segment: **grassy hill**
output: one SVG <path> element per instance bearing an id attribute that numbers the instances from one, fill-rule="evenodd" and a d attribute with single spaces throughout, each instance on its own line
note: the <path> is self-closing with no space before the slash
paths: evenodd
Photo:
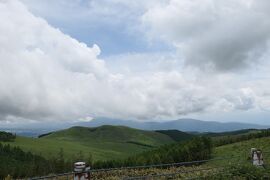
<path id="1" fill-rule="evenodd" d="M 221 179 L 269 179 L 270 177 L 270 171 L 269 167 L 270 159 L 269 153 L 266 152 L 270 149 L 270 137 L 263 137 L 231 144 L 215 147 L 211 158 L 218 158 L 225 157 L 221 160 L 211 161 L 202 164 L 198 164 L 195 166 L 185 166 L 175 167 L 175 166 L 163 168 L 151 167 L 153 168 L 139 168 L 133 171 L 129 170 L 121 170 L 108 173 L 106 172 L 102 172 L 96 175 L 93 173 L 93 178 L 100 179 L 117 179 L 120 177 L 135 176 L 147 176 L 152 175 L 155 177 L 152 179 L 208 179 L 212 180 Z M 266 168 L 258 167 L 254 167 L 251 163 L 249 158 L 250 148 L 255 147 L 263 149 L 264 155 L 264 161 L 266 164 Z M 189 147 L 187 152 L 182 151 L 185 155 L 181 157 L 181 148 L 179 148 L 179 151 L 172 153 L 174 158 L 185 158 L 179 160 L 190 161 L 184 159 L 188 157 L 187 153 L 194 154 L 201 151 L 204 147 L 199 148 L 199 151 L 196 150 L 195 146 L 189 143 L 195 139 L 186 142 Z M 169 145 L 170 148 L 163 151 L 162 150 L 164 147 L 160 149 L 161 156 L 157 156 L 156 151 L 148 152 L 142 154 L 144 158 L 151 159 L 151 156 L 154 156 L 154 160 L 158 159 L 158 157 L 163 157 L 162 154 L 172 155 L 166 153 L 170 150 L 174 150 L 178 147 L 171 147 L 176 145 Z M 167 177 L 163 176 L 158 176 L 161 174 L 169 174 Z M 205 157 L 196 157 L 196 154 L 194 158 L 205 159 Z M 183 150 L 187 148 L 183 146 L 184 142 L 181 146 Z M 198 145 L 201 143 L 194 143 Z M 143 179 L 142 177 L 137 179 Z M 175 176 L 172 174 L 177 174 Z"/>
<path id="2" fill-rule="evenodd" d="M 102 144 L 107 143 L 124 143 L 133 144 L 133 142 L 137 144 L 141 144 L 141 146 L 147 146 L 156 147 L 168 143 L 172 143 L 173 141 L 171 138 L 161 133 L 151 131 L 147 131 L 135 129 L 123 126 L 113 126 L 106 125 L 99 127 L 95 128 L 79 127 L 73 127 L 66 130 L 58 131 L 41 138 L 50 139 L 54 139 L 68 141 L 79 141 L 89 145 L 99 143 L 102 141 Z"/>
<path id="3" fill-rule="evenodd" d="M 60 148 L 64 149 L 64 159 L 73 159 L 76 154 L 80 156 L 84 155 L 83 160 L 89 162 L 87 156 L 91 153 L 94 160 L 110 160 L 108 161 L 95 161 L 92 165 L 93 168 L 106 168 L 150 164 L 171 163 L 206 159 L 211 158 L 218 158 L 218 160 L 212 160 L 206 163 L 200 164 L 190 167 L 191 171 L 196 169 L 211 168 L 201 174 L 197 171 L 197 176 L 207 175 L 211 177 L 217 177 L 224 176 L 224 179 L 231 179 L 239 177 L 256 177 L 260 177 L 269 174 L 270 153 L 266 151 L 270 148 L 270 130 L 261 130 L 257 131 L 251 130 L 246 130 L 222 134 L 218 134 L 214 137 L 198 137 L 191 140 L 178 143 L 173 143 L 190 137 L 189 134 L 176 131 L 144 131 L 121 126 L 102 126 L 95 128 L 75 127 L 43 135 L 38 138 L 17 137 L 14 142 L 1 142 L 15 146 L 20 146 L 23 150 L 27 150 L 39 155 L 40 153 L 46 157 L 55 156 L 61 153 Z M 23 154 L 19 149 L 14 150 L 4 147 L 0 152 L 5 153 L 10 156 L 3 155 L 0 164 L 3 168 L 9 162 L 14 162 L 28 165 L 30 160 L 32 164 L 36 164 L 35 157 L 25 152 L 25 160 L 21 158 Z M 43 171 L 41 168 L 40 174 L 47 173 L 65 172 L 70 171 L 72 161 L 62 161 L 59 155 L 57 158 L 45 159 L 40 158 L 39 164 L 45 163 L 48 171 Z M 250 154 L 250 148 L 254 147 L 262 149 L 264 157 L 264 162 L 267 164 L 266 169 L 260 168 L 254 168 L 249 158 Z M 114 177 L 129 173 L 131 175 L 138 174 L 146 174 L 145 169 L 131 171 L 115 171 Z M 11 172 L 19 176 L 18 171 L 23 172 L 25 168 L 21 166 L 14 168 L 11 164 L 8 171 L 0 171 L 4 176 Z M 176 168 L 172 167 L 168 169 L 150 168 L 147 174 L 160 174 L 166 171 L 175 172 Z M 226 145 L 219 144 L 212 152 L 212 144 L 210 139 L 215 141 L 219 138 L 230 138 L 231 140 L 224 141 Z M 35 169 L 40 166 L 32 166 L 28 168 L 35 174 Z M 107 177 L 109 173 L 105 172 L 97 177 Z M 178 170 L 182 172 L 182 170 L 179 166 Z M 113 159 L 120 159 L 118 160 L 109 161 Z M 182 177 L 182 173 L 178 174 Z"/>
<path id="4" fill-rule="evenodd" d="M 224 164 L 224 162 L 231 163 L 236 163 L 243 162 L 248 164 L 250 163 L 249 159 L 250 155 L 250 149 L 253 148 L 257 148 L 262 150 L 264 157 L 265 163 L 269 164 L 270 162 L 270 137 L 265 137 L 261 138 L 258 138 L 239 142 L 225 145 L 214 148 L 213 157 L 236 157 L 234 158 L 222 161 L 222 163 L 220 162 L 216 162 L 219 164 Z"/>
<path id="5" fill-rule="evenodd" d="M 126 127 L 122 126 L 102 126 L 94 128 L 80 127 L 73 127 L 68 129 L 50 133 L 50 134 L 42 136 L 41 138 L 37 138 L 17 137 L 14 142 L 8 142 L 9 145 L 22 147 L 21 148 L 26 151 L 30 151 L 43 156 L 48 157 L 56 156 L 62 147 L 64 152 L 64 156 L 69 159 L 73 159 L 77 156 L 81 156 L 88 157 L 90 152 L 95 160 L 108 160 L 112 159 L 125 158 L 132 155 L 148 150 L 150 150 L 154 148 L 165 144 L 169 144 L 175 142 L 172 138 L 164 134 L 152 131 L 145 131 Z"/>

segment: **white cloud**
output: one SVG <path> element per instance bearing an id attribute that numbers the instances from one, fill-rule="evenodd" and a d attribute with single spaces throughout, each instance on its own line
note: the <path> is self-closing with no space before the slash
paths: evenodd
<path id="1" fill-rule="evenodd" d="M 1 35 L 0 40 L 0 118 L 8 122 L 15 121 L 35 120 L 39 121 L 56 119 L 60 121 L 89 120 L 89 117 L 103 116 L 132 119 L 162 119 L 175 118 L 182 115 L 206 112 L 245 110 L 256 108 L 262 108 L 266 109 L 270 102 L 263 98 L 269 96 L 269 88 L 264 84 L 267 80 L 259 82 L 241 83 L 242 79 L 234 74 L 213 74 L 199 71 L 193 68 L 181 68 L 181 62 L 176 62 L 178 58 L 171 54 L 163 56 L 158 54 L 152 55 L 141 55 L 135 54 L 119 57 L 115 57 L 120 63 L 127 58 L 131 61 L 136 61 L 138 65 L 137 69 L 144 66 L 145 61 L 136 60 L 149 58 L 149 65 L 142 71 L 134 72 L 134 68 L 130 68 L 128 73 L 121 71 L 117 72 L 117 67 L 111 73 L 111 64 L 97 58 L 100 52 L 97 44 L 90 48 L 49 25 L 46 21 L 31 14 L 22 3 L 15 1 L 0 1 L 0 31 Z M 175 63 L 167 63 L 169 56 Z"/>
<path id="2" fill-rule="evenodd" d="M 269 8 L 269 1 L 265 0 L 256 1 L 252 0 L 248 1 L 244 0 L 230 0 L 226 1 L 218 0 L 195 0 L 191 1 L 187 0 L 170 0 L 165 7 L 158 4 L 147 11 L 142 18 L 142 22 L 148 30 L 148 35 L 153 38 L 160 38 L 170 43 L 174 44 L 185 57 L 187 64 L 191 64 L 203 68 L 213 67 L 217 70 L 226 71 L 246 67 L 252 63 L 257 62 L 259 58 L 263 55 L 270 39 Z"/>
<path id="3" fill-rule="evenodd" d="M 0 53 L 1 59 L 0 73 L 1 83 L 0 91 L 1 107 L 1 115 L 8 116 L 8 115 L 23 116 L 31 118 L 38 118 L 42 115 L 45 117 L 52 114 L 64 114 L 63 110 L 69 111 L 74 113 L 78 110 L 72 108 L 79 93 L 76 84 L 84 80 L 86 76 L 90 82 L 105 78 L 107 74 L 104 62 L 95 58 L 99 53 L 99 49 L 95 44 L 93 48 L 88 48 L 85 44 L 80 43 L 47 24 L 43 19 L 37 18 L 28 12 L 22 4 L 16 1 L 8 1 L 0 4 L 0 18 L 2 23 L 0 24 L 1 38 L 0 45 L 1 49 Z"/>
<path id="4" fill-rule="evenodd" d="M 131 74 L 131 75 L 148 72 L 152 73 L 155 72 L 163 72 L 178 71 L 182 69 L 183 65 L 183 60 L 174 52 L 155 52 L 151 53 L 147 52 L 149 53 L 129 53 L 117 55 L 107 56 L 105 59 L 107 65 L 111 72 L 118 73 L 127 74 Z"/>

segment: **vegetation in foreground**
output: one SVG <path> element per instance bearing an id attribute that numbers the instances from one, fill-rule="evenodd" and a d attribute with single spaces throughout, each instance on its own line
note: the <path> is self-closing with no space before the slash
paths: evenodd
<path id="1" fill-rule="evenodd" d="M 189 141 L 167 145 L 162 146 L 162 147 L 133 156 L 123 160 L 119 160 L 103 161 L 98 161 L 94 164 L 94 168 L 110 168 L 117 167 L 134 166 L 147 165 L 158 164 L 175 163 L 179 162 L 199 160 L 206 159 L 210 158 L 213 146 L 210 138 L 202 137 L 196 137 Z"/>
<path id="2" fill-rule="evenodd" d="M 270 179 L 270 155 L 267 151 L 270 147 L 270 137 L 265 137 L 261 138 L 250 138 L 252 139 L 231 144 L 215 147 L 211 156 L 211 159 L 216 159 L 216 160 L 194 166 L 186 166 L 176 167 L 174 166 L 166 168 L 141 168 L 128 170 L 128 169 L 105 172 L 93 173 L 93 179 L 105 179 L 109 178 L 114 179 L 119 179 L 119 177 L 139 176 L 143 176 L 154 175 L 153 179 L 169 179 L 167 178 L 175 179 L 196 178 L 200 177 L 200 179 L 218 179 L 222 180 L 233 179 Z M 263 167 L 256 167 L 252 165 L 250 157 L 250 148 L 255 147 L 262 149 L 263 151 L 265 166 Z"/>
<path id="3" fill-rule="evenodd" d="M 201 137 L 178 143 L 167 145 L 137 154 L 127 158 L 123 159 L 104 161 L 94 161 L 91 153 L 86 156 L 80 152 L 73 159 L 65 160 L 65 149 L 60 149 L 57 155 L 46 159 L 39 155 L 35 155 L 29 152 L 27 153 L 23 151 L 18 147 L 12 147 L 9 145 L 1 145 L 0 152 L 0 169 L 1 167 L 0 176 L 1 178 L 6 177 L 8 172 L 13 177 L 23 177 L 38 176 L 53 173 L 67 172 L 72 170 L 73 161 L 82 160 L 88 162 L 94 168 L 107 168 L 127 166 L 145 165 L 150 164 L 170 163 L 206 159 L 210 158 L 231 157 L 231 158 L 217 161 L 213 161 L 203 164 L 199 164 L 195 167 L 188 167 L 196 169 L 207 167 L 212 167 L 213 170 L 206 171 L 207 173 L 195 170 L 196 172 L 207 179 L 217 179 L 240 178 L 244 179 L 247 177 L 261 177 L 265 176 L 269 177 L 269 167 L 261 168 L 254 168 L 251 164 L 249 157 L 249 152 L 250 148 L 254 147 L 262 149 L 264 154 L 265 163 L 269 164 L 270 155 L 265 150 L 270 148 L 269 130 L 265 130 L 256 132 L 232 135 L 228 134 L 224 136 L 212 137 L 213 138 Z M 178 167 L 172 167 L 163 169 L 151 168 L 147 170 L 143 169 L 133 172 L 136 174 L 142 174 L 151 172 L 151 174 L 160 174 Z M 70 144 L 72 141 L 66 140 L 74 137 L 73 141 L 79 137 L 72 135 L 62 134 L 55 137 L 49 137 L 53 134 L 42 136 L 44 137 L 39 140 L 50 141 L 55 138 L 59 138 L 64 137 L 68 139 L 62 141 Z M 117 177 L 120 173 L 124 174 L 130 171 L 121 170 L 121 172 L 115 171 L 116 174 L 110 173 L 110 175 Z M 98 177 L 103 176 L 107 177 L 108 173 L 99 173 Z M 212 153 L 213 143 L 216 145 Z M 212 175 L 208 178 L 204 175 Z M 214 143 L 210 140 L 210 139 L 214 140 Z"/>
<path id="4" fill-rule="evenodd" d="M 206 158 L 210 157 L 211 151 L 211 143 L 209 138 L 197 138 L 186 142 L 163 146 L 152 151 L 143 153 L 123 160 L 106 161 L 102 161 L 92 162 L 92 155 L 87 158 L 82 157 L 78 157 L 75 161 L 85 161 L 90 164 L 94 168 L 118 167 L 125 166 L 130 166 L 146 164 L 165 163 L 170 163 L 182 161 L 193 160 L 198 160 L 202 158 Z M 67 172 L 72 171 L 72 161 L 65 161 L 63 154 L 63 150 L 61 150 L 56 158 L 46 159 L 28 152 L 28 153 L 23 152 L 20 148 L 16 147 L 11 147 L 8 145 L 3 145 L 1 152 L 6 159 L 2 159 L 1 166 L 6 170 L 3 172 L 1 172 L 0 177 L 6 177 L 9 173 L 13 178 L 18 178 L 36 176 L 42 175 L 50 173 L 56 173 Z M 13 166 L 14 162 L 18 165 Z M 26 157 L 23 159 L 19 158 L 21 157 Z M 6 167 L 5 164 L 10 164 Z"/>
<path id="5" fill-rule="evenodd" d="M 14 178 L 23 177 L 31 177 L 37 175 L 46 175 L 44 174 L 63 172 L 67 170 L 70 170 L 70 162 L 65 162 L 59 153 L 59 157 L 53 159 L 47 160 L 44 158 L 40 156 L 36 155 L 34 155 L 30 152 L 26 152 L 22 151 L 19 147 L 12 147 L 9 145 L 4 145 L 0 143 L 0 179 L 2 179 L 7 176 L 10 175 Z"/>

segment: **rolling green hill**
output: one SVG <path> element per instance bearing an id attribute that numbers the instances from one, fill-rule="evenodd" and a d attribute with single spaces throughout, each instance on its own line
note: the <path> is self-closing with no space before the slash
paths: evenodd
<path id="1" fill-rule="evenodd" d="M 171 138 L 164 134 L 151 131 L 147 131 L 135 129 L 123 126 L 113 126 L 106 125 L 95 128 L 79 127 L 73 127 L 66 130 L 58 131 L 48 135 L 41 138 L 45 139 L 49 139 L 69 141 L 79 141 L 84 144 L 90 145 L 102 142 L 102 144 L 107 143 L 113 143 L 140 144 L 143 146 L 152 147 L 156 147 L 165 144 L 175 142 Z"/>
<path id="2" fill-rule="evenodd" d="M 269 152 L 270 146 L 270 137 L 262 137 L 234 143 L 221 146 L 215 148 L 213 154 L 213 158 L 221 158 L 220 160 L 207 162 L 207 165 L 214 167 L 220 167 L 225 170 L 215 176 L 221 179 L 270 179 L 270 150 Z M 264 167 L 256 167 L 252 165 L 251 156 L 251 148 L 256 148 L 262 150 L 263 156 Z"/>
<path id="3" fill-rule="evenodd" d="M 249 159 L 250 155 L 250 149 L 253 148 L 257 148 L 262 150 L 266 163 L 270 164 L 270 137 L 261 137 L 263 138 L 259 138 L 243 141 L 239 142 L 225 145 L 221 146 L 215 148 L 213 153 L 213 157 L 237 157 L 227 160 L 223 161 L 226 162 L 234 162 L 234 163 L 242 161 L 246 163 L 250 163 Z M 224 164 L 219 162 L 218 162 L 220 164 Z"/>
<path id="4" fill-rule="evenodd" d="M 63 149 L 65 158 L 69 159 L 73 159 L 77 156 L 81 156 L 88 157 L 90 152 L 95 160 L 108 160 L 112 159 L 125 158 L 132 155 L 148 150 L 150 150 L 154 148 L 165 144 L 169 144 L 175 142 L 172 138 L 164 134 L 152 131 L 145 131 L 126 127 L 122 126 L 102 126 L 94 128 L 80 127 L 74 127 L 64 130 L 53 132 L 46 135 L 41 136 L 41 138 L 37 138 L 17 137 L 14 142 L 8 142 L 9 145 L 22 147 L 23 150 L 30 151 L 36 154 L 42 155 L 49 158 L 58 154 L 61 148 Z"/>
<path id="5" fill-rule="evenodd" d="M 180 132 L 171 130 L 159 131 L 144 131 L 121 126 L 102 126 L 97 128 L 75 127 L 42 135 L 38 138 L 16 137 L 14 141 L 8 142 L 2 141 L 2 144 L 8 144 L 21 147 L 25 151 L 30 151 L 39 156 L 35 156 L 30 153 L 23 153 L 20 149 L 16 148 L 3 147 L 0 153 L 7 155 L 2 156 L 0 165 L 3 167 L 9 162 L 21 164 L 15 167 L 11 164 L 8 171 L 0 171 L 0 177 L 4 177 L 11 172 L 16 176 L 32 176 L 38 174 L 67 172 L 71 170 L 71 164 L 76 157 L 82 157 L 83 161 L 89 162 L 93 168 L 107 168 L 151 164 L 170 163 L 199 160 L 211 158 L 218 158 L 203 164 L 198 164 L 198 168 L 212 168 L 207 173 L 209 176 L 218 177 L 222 175 L 227 179 L 232 179 L 235 177 L 260 177 L 270 172 L 268 164 L 265 168 L 254 168 L 250 160 L 250 148 L 258 148 L 262 149 L 265 163 L 270 164 L 270 154 L 267 149 L 270 149 L 270 130 L 261 130 L 257 131 L 251 130 L 245 130 L 228 134 L 216 134 L 216 136 L 201 137 L 193 138 L 195 136 Z M 212 141 L 220 141 L 220 137 L 226 140 L 214 148 L 212 153 Z M 150 169 L 151 173 L 155 173 L 160 174 L 164 169 Z M 25 175 L 24 168 L 28 168 L 33 175 Z M 44 167 L 46 163 L 46 169 L 41 169 L 38 173 L 35 168 Z M 87 158 L 90 152 L 95 162 Z M 176 143 L 175 142 L 184 140 L 184 142 Z M 102 174 L 107 178 L 107 173 Z M 36 166 L 27 167 L 32 164 Z M 20 158 L 25 156 L 25 160 Z M 115 177 L 120 176 L 117 173 Z M 59 151 L 62 147 L 63 151 Z M 45 160 L 42 156 L 46 157 Z"/>

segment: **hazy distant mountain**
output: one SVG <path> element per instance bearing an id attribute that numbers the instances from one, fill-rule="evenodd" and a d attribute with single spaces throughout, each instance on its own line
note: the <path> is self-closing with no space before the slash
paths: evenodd
<path id="1" fill-rule="evenodd" d="M 11 128 L 0 128 L 0 131 L 10 132 L 20 136 L 31 137 L 37 137 L 41 134 L 43 134 L 53 131 L 53 129 L 27 129 Z"/>
<path id="2" fill-rule="evenodd" d="M 221 132 L 238 130 L 245 129 L 260 129 L 269 128 L 269 126 L 265 126 L 261 125 L 244 123 L 232 122 L 224 123 L 212 121 L 205 121 L 193 119 L 182 119 L 170 121 L 162 122 L 146 122 L 136 121 L 124 120 L 105 118 L 97 118 L 89 122 L 78 123 L 77 125 L 84 126 L 94 127 L 104 125 L 119 125 L 128 126 L 134 128 L 148 130 L 163 130 L 174 129 L 182 131 L 187 131 L 192 132 L 190 131 L 205 132 Z"/>

